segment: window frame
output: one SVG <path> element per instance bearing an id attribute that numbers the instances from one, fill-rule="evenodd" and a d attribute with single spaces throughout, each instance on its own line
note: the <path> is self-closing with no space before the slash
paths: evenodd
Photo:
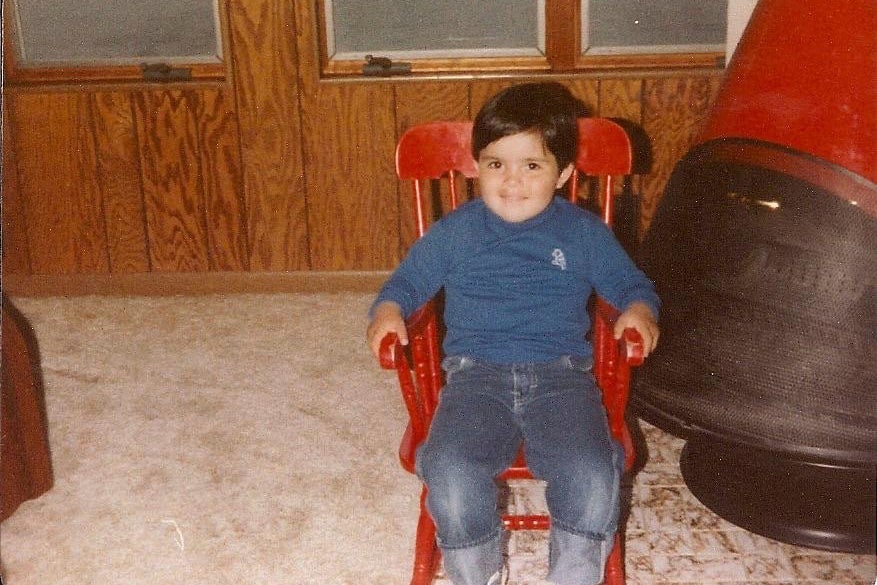
<path id="1" fill-rule="evenodd" d="M 519 73 L 523 72 L 544 73 L 596 72 L 607 70 L 630 69 L 718 68 L 725 66 L 725 51 L 676 53 L 668 52 L 609 54 L 583 54 L 582 39 L 582 12 L 580 0 L 545 0 L 545 55 L 528 57 L 481 57 L 413 59 L 409 61 L 412 75 L 443 75 L 489 73 Z M 314 0 L 317 11 L 320 67 L 322 77 L 362 76 L 363 60 L 333 59 L 329 57 L 328 23 L 325 0 Z"/>
<path id="2" fill-rule="evenodd" d="M 169 58 L 162 63 L 151 59 L 150 64 L 166 64 L 174 70 L 183 69 L 188 70 L 188 75 L 183 79 L 150 79 L 146 77 L 144 66 L 135 64 L 96 63 L 92 65 L 78 63 L 26 66 L 19 63 L 18 29 L 15 2 L 3 2 L 3 64 L 5 83 L 11 86 L 46 85 L 76 83 L 116 83 L 120 82 L 159 83 L 179 83 L 224 81 L 228 75 L 229 60 L 228 31 L 226 0 L 215 0 L 218 13 L 218 45 L 220 53 L 216 62 L 205 62 L 196 58 L 177 57 Z"/>

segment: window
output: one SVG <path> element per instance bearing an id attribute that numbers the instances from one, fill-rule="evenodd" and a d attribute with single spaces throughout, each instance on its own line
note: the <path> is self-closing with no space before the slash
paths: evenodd
<path id="1" fill-rule="evenodd" d="M 319 0 L 323 29 L 323 73 L 328 75 L 429 73 L 502 70 L 564 71 L 610 67 L 717 66 L 724 55 L 727 17 L 727 0 L 411 0 L 405 3 L 394 0 Z"/>
<path id="2" fill-rule="evenodd" d="M 327 35 L 335 58 L 361 58 L 367 54 L 378 54 L 394 58 L 476 57 L 485 55 L 504 56 L 538 56 L 544 52 L 544 2 L 528 0 L 508 0 L 492 3 L 490 10 L 474 10 L 470 2 L 455 0 L 410 0 L 404 3 L 393 0 L 375 0 L 368 2 L 357 0 L 326 0 Z"/>
<path id="3" fill-rule="evenodd" d="M 586 54 L 696 53 L 724 51 L 727 25 L 727 0 L 582 0 L 582 46 Z"/>
<path id="4" fill-rule="evenodd" d="M 223 74 L 219 7 L 216 0 L 133 2 L 126 0 L 13 0 L 10 13 L 5 15 L 10 22 L 6 31 L 13 37 L 14 67 L 10 74 L 12 80 L 50 81 L 116 78 L 128 78 L 154 80 L 181 80 L 193 77 L 209 77 Z"/>

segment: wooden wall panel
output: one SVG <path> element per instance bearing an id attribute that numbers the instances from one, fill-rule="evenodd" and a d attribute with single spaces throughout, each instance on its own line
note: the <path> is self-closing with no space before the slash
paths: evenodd
<path id="1" fill-rule="evenodd" d="M 634 78 L 627 78 L 623 79 L 604 79 L 600 81 L 598 115 L 604 117 L 622 118 L 637 124 L 641 123 L 642 109 L 642 90 L 643 80 Z"/>
<path id="2" fill-rule="evenodd" d="M 100 182 L 106 226 L 110 271 L 114 273 L 133 273 L 148 272 L 149 267 L 143 197 L 141 186 L 138 147 L 130 94 L 126 92 L 99 92 L 91 95 L 91 106 L 94 118 L 94 128 L 97 156 L 97 170 Z"/>
<path id="3" fill-rule="evenodd" d="M 231 40 L 231 50 L 240 134 L 242 179 L 251 271 L 307 270 L 310 266 L 306 206 L 307 192 L 304 180 L 299 100 L 299 66 L 295 40 L 296 30 L 295 3 L 284 0 L 250 0 L 228 3 Z"/>
<path id="4" fill-rule="evenodd" d="M 715 82 L 712 77 L 699 76 L 693 77 L 655 78 L 645 80 L 643 92 L 644 111 L 642 126 L 653 141 L 653 161 L 651 172 L 643 177 L 643 188 L 642 225 L 644 230 L 648 226 L 674 167 L 691 146 L 715 97 Z"/>
<path id="5" fill-rule="evenodd" d="M 29 243 L 33 243 L 30 249 L 31 269 L 35 274 L 67 274 L 105 272 L 109 270 L 106 240 L 106 228 L 102 217 L 100 192 L 96 170 L 96 159 L 92 119 L 87 94 L 63 92 L 12 95 L 9 102 L 12 120 L 10 138 L 16 149 L 16 162 L 19 184 L 23 196 Z"/>
<path id="6" fill-rule="evenodd" d="M 437 120 L 468 120 L 475 114 L 469 110 L 469 83 L 464 81 L 424 81 L 422 82 L 396 83 L 394 87 L 395 115 L 399 136 L 406 129 L 416 124 Z"/>
<path id="7" fill-rule="evenodd" d="M 313 3 L 295 2 L 295 11 L 299 67 L 298 72 L 303 136 L 311 266 L 314 270 L 387 270 L 395 265 L 398 252 L 399 229 L 398 200 L 393 160 L 396 137 L 393 90 L 390 80 L 366 80 L 355 82 L 321 80 L 317 15 Z"/>
<path id="8" fill-rule="evenodd" d="M 311 261 L 313 270 L 369 270 L 388 269 L 395 263 L 398 247 L 398 201 L 393 159 L 396 137 L 392 86 L 382 83 L 354 84 L 320 84 L 316 94 L 303 99 L 303 124 L 307 165 L 305 169 L 307 186 Z"/>
<path id="9" fill-rule="evenodd" d="M 571 79 L 563 81 L 563 84 L 568 87 L 571 93 L 582 101 L 585 105 L 588 115 L 597 115 L 599 107 L 599 81 L 595 79 Z"/>
<path id="10" fill-rule="evenodd" d="M 152 270 L 163 272 L 195 272 L 209 270 L 206 230 L 206 216 L 200 165 L 197 130 L 191 102 L 181 90 L 158 90 L 136 93 L 134 101 L 139 142 L 139 149 Z"/>
<path id="11" fill-rule="evenodd" d="M 249 258 L 246 237 L 246 215 L 244 209 L 240 176 L 240 151 L 236 116 L 223 90 L 204 90 L 200 92 L 186 92 L 191 103 L 196 127 L 205 204 L 207 239 L 211 269 L 223 271 L 241 271 L 249 269 Z"/>
<path id="12" fill-rule="evenodd" d="M 2 202 L 0 206 L 2 214 L 2 239 L 0 246 L 2 250 L 2 268 L 4 274 L 30 274 L 31 271 L 26 226 L 26 216 L 24 206 L 23 195 L 19 186 L 16 164 L 16 153 L 15 142 L 10 136 L 11 123 L 9 113 L 9 107 L 4 107 L 2 114 L 3 118 L 2 171 Z M 8 100 L 7 96 L 3 97 Z"/>

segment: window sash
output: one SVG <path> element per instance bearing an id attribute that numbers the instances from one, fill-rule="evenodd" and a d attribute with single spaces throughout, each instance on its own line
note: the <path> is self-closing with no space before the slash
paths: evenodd
<path id="1" fill-rule="evenodd" d="M 389 21 L 385 31 L 371 29 L 368 36 L 372 38 L 379 37 L 383 34 L 388 45 L 372 44 L 342 29 L 336 17 L 336 9 L 353 12 L 353 7 L 360 11 L 378 9 L 380 2 L 361 2 L 337 0 L 323 0 L 323 15 L 327 54 L 332 61 L 364 60 L 367 55 L 378 55 L 395 60 L 430 59 L 459 59 L 482 58 L 529 57 L 545 56 L 545 0 L 535 0 L 533 19 L 531 29 L 524 34 L 532 36 L 508 44 L 516 46 L 481 46 L 474 36 L 454 38 L 434 32 L 444 23 L 428 21 L 439 15 L 424 14 L 422 19 L 433 26 L 425 30 L 425 36 L 432 37 L 436 42 L 448 45 L 435 49 L 413 48 L 418 43 L 410 41 L 414 34 L 408 34 L 408 27 Z M 395 0 L 384 0 L 389 7 L 402 7 L 401 3 Z M 413 9 L 410 2 L 399 10 L 409 14 Z M 435 6 L 435 0 L 426 0 L 425 5 Z M 477 29 L 468 29 L 468 33 L 478 33 Z M 392 44 L 410 45 L 401 48 Z M 527 46 L 528 39 L 534 41 Z M 470 44 L 466 47 L 453 46 Z M 360 20 L 368 20 L 366 15 Z"/>
<path id="2" fill-rule="evenodd" d="M 725 48 L 728 17 L 726 0 L 689 0 L 690 8 L 685 7 L 683 0 L 660 0 L 631 0 L 626 3 L 622 0 L 581 0 L 581 45 L 583 54 L 596 55 L 714 53 L 723 52 Z M 699 12 L 697 16 L 687 22 L 696 26 L 693 32 L 687 32 L 678 26 L 674 28 L 673 21 Z M 625 39 L 617 43 L 608 42 L 600 43 L 600 36 L 612 35 L 611 29 L 615 29 L 614 38 Z M 664 37 L 669 42 L 659 42 L 655 30 L 664 28 Z M 593 21 L 597 21 L 602 28 L 598 31 Z"/>
<path id="3" fill-rule="evenodd" d="M 4 68 L 10 84 L 26 84 L 84 82 L 220 80 L 226 76 L 226 65 L 224 61 L 224 0 L 202 0 L 200 8 L 211 14 L 206 19 L 196 14 L 190 16 L 199 20 L 201 33 L 195 42 L 184 41 L 174 44 L 175 35 L 169 34 L 160 22 L 154 22 L 155 7 L 146 3 L 129 4 L 124 0 L 113 2 L 93 2 L 87 5 L 71 0 L 67 11 L 55 0 L 13 0 L 5 3 L 3 24 Z M 118 9 L 113 25 L 108 25 L 96 16 L 113 7 Z M 126 38 L 129 31 L 139 31 L 139 40 Z M 88 5 L 97 11 L 85 18 L 83 11 Z M 179 19 L 180 14 L 172 11 L 162 17 Z M 68 12 L 80 15 L 81 23 L 69 17 Z M 59 38 L 72 48 L 68 51 Z M 172 3 L 170 7 L 181 8 L 180 4 Z"/>

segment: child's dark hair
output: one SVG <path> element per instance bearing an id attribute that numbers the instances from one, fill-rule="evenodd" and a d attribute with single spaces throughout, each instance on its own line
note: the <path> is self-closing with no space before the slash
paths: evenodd
<path id="1" fill-rule="evenodd" d="M 489 144 L 501 138 L 524 132 L 534 132 L 541 136 L 548 150 L 554 155 L 559 169 L 563 169 L 575 161 L 578 141 L 577 118 L 586 114 L 584 104 L 572 95 L 566 87 L 556 82 L 540 82 L 511 86 L 493 96 L 482 108 L 476 116 L 473 127 L 472 144 L 473 157 L 477 160 L 481 151 Z"/>

